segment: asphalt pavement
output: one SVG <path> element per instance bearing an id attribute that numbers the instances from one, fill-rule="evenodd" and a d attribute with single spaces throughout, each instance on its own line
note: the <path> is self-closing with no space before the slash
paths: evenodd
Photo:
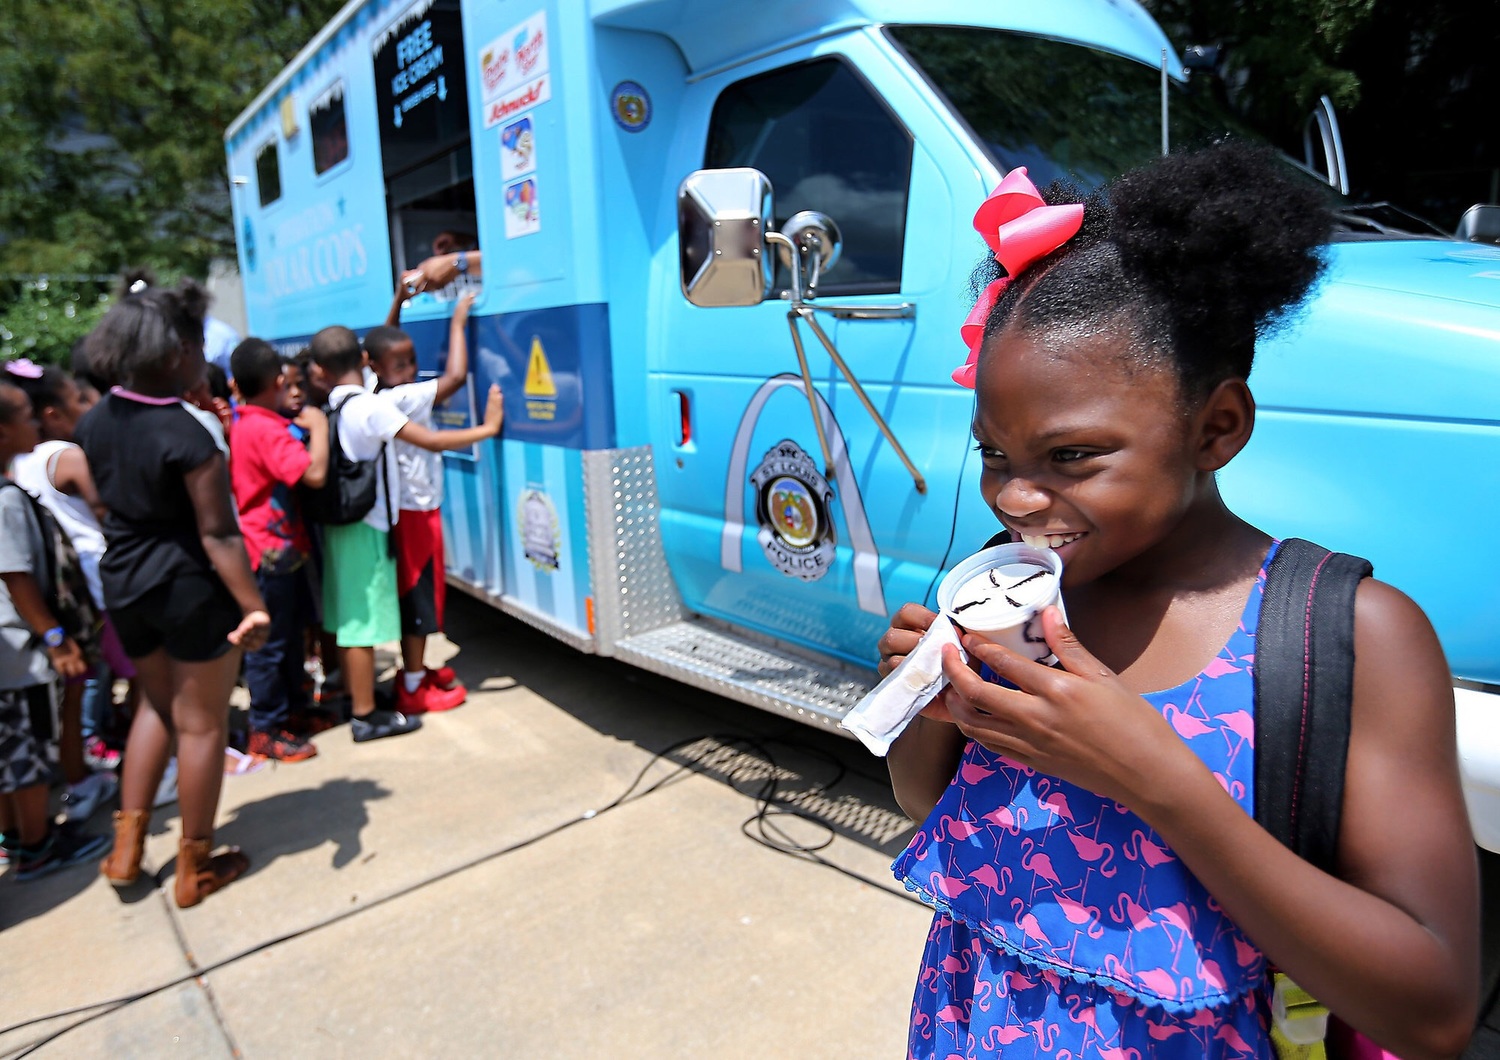
<path id="1" fill-rule="evenodd" d="M 851 742 L 570 649 L 480 603 L 450 596 L 452 638 L 432 645 L 470 686 L 470 702 L 411 735 L 354 746 L 346 726 L 318 736 L 318 758 L 225 779 L 217 840 L 242 846 L 253 862 L 250 874 L 191 910 L 178 910 L 169 898 L 178 827 L 175 804 L 154 813 L 142 883 L 118 894 L 88 865 L 25 884 L 0 878 L 0 1058 L 121 1056 L 274 1057 L 384 1056 L 865 1058 L 902 1056 L 910 996 L 930 915 L 897 887 L 887 868 L 912 831 L 890 794 L 882 764 Z M 105 810 L 90 827 L 107 829 Z"/>

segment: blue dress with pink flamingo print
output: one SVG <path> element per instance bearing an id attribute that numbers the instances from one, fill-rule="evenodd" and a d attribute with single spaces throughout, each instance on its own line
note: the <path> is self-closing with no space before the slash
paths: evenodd
<path id="1" fill-rule="evenodd" d="M 969 743 L 954 779 L 892 869 L 899 880 L 936 909 L 915 993 L 908 1051 L 912 1060 L 995 1057 L 1026 1058 L 1270 1057 L 1267 962 L 1154 831 L 1123 805 Z M 1234 633 L 1205 671 L 1178 687 L 1145 695 L 1249 815 L 1254 809 L 1253 660 L 1262 592 L 1272 544 Z"/>

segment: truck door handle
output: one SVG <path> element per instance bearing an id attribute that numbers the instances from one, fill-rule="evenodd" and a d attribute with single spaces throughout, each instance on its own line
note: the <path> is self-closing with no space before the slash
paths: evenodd
<path id="1" fill-rule="evenodd" d="M 829 312 L 838 320 L 914 319 L 916 308 L 914 304 L 904 302 L 897 304 L 847 304 L 809 303 L 809 307 L 819 311 Z"/>

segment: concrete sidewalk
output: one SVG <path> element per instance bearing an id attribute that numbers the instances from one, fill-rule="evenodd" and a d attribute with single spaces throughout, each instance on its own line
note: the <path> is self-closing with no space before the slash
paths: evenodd
<path id="1" fill-rule="evenodd" d="M 168 1055 L 217 1056 L 467 1055 L 533 1057 L 878 1057 L 903 1055 L 907 1010 L 930 915 L 897 891 L 887 866 L 911 832 L 883 781 L 883 765 L 852 743 L 577 653 L 473 601 L 453 599 L 450 620 L 462 649 L 451 661 L 471 688 L 470 703 L 406 737 L 353 746 L 344 727 L 318 737 L 319 758 L 225 780 L 218 841 L 242 846 L 254 862 L 250 875 L 191 910 L 177 910 L 169 898 L 178 824 L 173 806 L 156 812 L 145 862 L 161 881 L 118 895 L 88 866 L 26 885 L 1 879 L 0 1056 L 14 1056 L 42 1041 L 34 1056 Z M 774 772 L 781 797 L 828 824 L 773 818 L 791 836 L 869 883 L 751 842 L 740 828 L 757 810 L 756 792 Z"/>

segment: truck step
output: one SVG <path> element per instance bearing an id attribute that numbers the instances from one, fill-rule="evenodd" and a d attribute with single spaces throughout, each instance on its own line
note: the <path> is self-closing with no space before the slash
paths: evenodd
<path id="1" fill-rule="evenodd" d="M 758 642 L 699 620 L 687 619 L 618 641 L 613 652 L 616 658 L 729 698 L 839 732 L 838 723 L 878 680 L 873 672 L 814 657 L 770 641 Z"/>

